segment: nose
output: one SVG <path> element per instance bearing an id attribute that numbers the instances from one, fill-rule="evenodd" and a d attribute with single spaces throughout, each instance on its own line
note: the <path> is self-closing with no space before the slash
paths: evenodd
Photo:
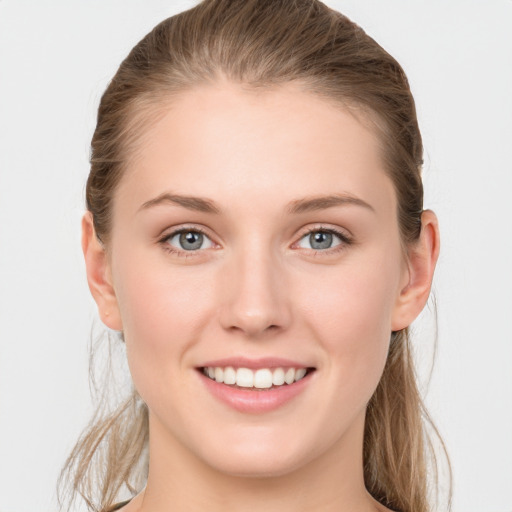
<path id="1" fill-rule="evenodd" d="M 261 338 L 273 332 L 277 333 L 286 329 L 291 321 L 290 301 L 286 291 L 285 274 L 278 258 L 271 255 L 270 251 L 260 250 L 251 250 L 247 248 L 243 253 L 235 256 L 227 265 L 221 281 L 222 308 L 220 315 L 221 326 L 228 331 L 241 333 L 250 338 Z"/>

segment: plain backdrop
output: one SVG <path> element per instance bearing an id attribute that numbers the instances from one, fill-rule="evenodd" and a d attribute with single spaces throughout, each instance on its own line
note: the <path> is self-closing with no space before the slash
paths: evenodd
<path id="1" fill-rule="evenodd" d="M 87 288 L 79 240 L 90 141 L 100 95 L 125 55 L 157 22 L 196 3 L 190 0 L 0 0 L 0 512 L 55 512 L 54 488 L 59 469 L 91 412 L 87 372 L 87 347 L 96 313 Z M 425 145 L 426 206 L 437 211 L 442 231 L 442 252 L 435 281 L 439 325 L 438 346 L 429 386 L 427 381 L 433 352 L 432 313 L 415 326 L 417 356 L 429 408 L 447 444 L 454 471 L 454 512 L 512 512 L 512 217 L 510 209 L 512 188 L 512 0 L 330 0 L 325 3 L 347 14 L 399 60 L 407 72 L 417 104 Z"/>

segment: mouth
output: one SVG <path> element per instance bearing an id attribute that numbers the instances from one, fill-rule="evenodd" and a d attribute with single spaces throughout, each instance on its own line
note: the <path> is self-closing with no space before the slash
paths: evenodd
<path id="1" fill-rule="evenodd" d="M 209 379 L 218 383 L 223 384 L 231 388 L 249 391 L 267 391 L 290 386 L 300 381 L 316 370 L 312 367 L 275 367 L 252 369 L 244 367 L 224 366 L 205 366 L 197 369 Z"/>
<path id="2" fill-rule="evenodd" d="M 195 369 L 206 391 L 217 401 L 231 409 L 244 414 L 258 414 L 269 413 L 283 407 L 295 407 L 312 395 L 308 389 L 315 389 L 315 385 L 317 369 L 302 361 L 272 356 L 256 358 L 249 358 L 241 356 L 235 356 L 227 358 L 205 361 Z"/>

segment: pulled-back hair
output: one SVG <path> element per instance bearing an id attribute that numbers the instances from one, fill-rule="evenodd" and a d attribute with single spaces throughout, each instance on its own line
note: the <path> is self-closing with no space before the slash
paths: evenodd
<path id="1" fill-rule="evenodd" d="M 163 21 L 139 42 L 122 63 L 102 97 L 92 143 L 91 168 L 86 190 L 87 209 L 91 212 L 98 239 L 108 247 L 114 194 L 147 122 L 162 108 L 162 102 L 195 86 L 227 80 L 251 88 L 271 88 L 292 82 L 328 101 L 361 113 L 371 121 L 381 143 L 386 172 L 393 182 L 397 197 L 397 216 L 403 245 L 413 244 L 420 236 L 423 195 L 421 176 L 423 148 L 413 99 L 405 73 L 398 62 L 352 21 L 316 0 L 205 0 L 197 6 Z M 427 430 L 437 435 L 426 412 L 418 389 L 407 329 L 391 333 L 389 354 L 381 380 L 367 407 L 364 437 L 364 476 L 367 489 L 374 498 L 387 507 L 400 512 L 425 512 L 429 509 L 427 467 L 431 458 Z M 116 410 L 97 413 L 73 450 L 62 473 L 62 482 L 69 482 L 72 496 L 81 495 L 92 511 L 102 511 L 115 502 L 122 490 L 135 494 L 143 486 L 147 471 L 148 409 L 135 391 Z"/>

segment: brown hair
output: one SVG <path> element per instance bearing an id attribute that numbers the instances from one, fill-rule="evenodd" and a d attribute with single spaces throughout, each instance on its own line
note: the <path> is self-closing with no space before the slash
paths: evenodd
<path id="1" fill-rule="evenodd" d="M 329 101 L 365 112 L 379 134 L 387 171 L 394 184 L 398 201 L 398 220 L 404 246 L 417 240 L 420 234 L 423 197 L 421 174 L 423 148 L 413 100 L 405 73 L 397 61 L 348 18 L 316 0 L 206 0 L 195 7 L 163 21 L 138 43 L 122 63 L 101 99 L 96 129 L 92 141 L 91 168 L 86 191 L 87 208 L 91 213 L 98 238 L 107 245 L 111 224 L 112 200 L 126 164 L 134 150 L 145 123 L 159 108 L 163 99 L 197 85 L 225 79 L 253 88 L 266 88 L 294 82 L 304 89 Z M 418 391 L 407 330 L 392 333 L 388 359 L 378 387 L 368 405 L 364 437 L 364 472 L 367 489 L 381 504 L 400 512 L 425 512 L 429 510 L 427 469 L 429 442 L 426 437 L 426 425 L 431 424 Z M 139 490 L 147 467 L 147 408 L 134 391 L 132 396 L 114 411 L 97 415 L 70 455 L 61 477 L 71 474 L 72 495 L 81 494 L 91 510 L 103 510 L 113 503 L 123 487 L 133 493 Z M 98 502 L 94 501 L 95 488 L 91 482 L 97 482 Z"/>

